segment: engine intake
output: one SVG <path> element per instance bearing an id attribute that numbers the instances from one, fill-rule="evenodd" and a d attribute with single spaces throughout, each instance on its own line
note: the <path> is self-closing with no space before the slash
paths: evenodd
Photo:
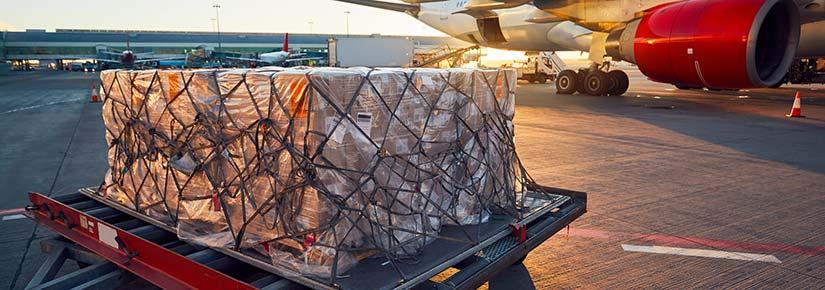
<path id="1" fill-rule="evenodd" d="M 770 86 L 780 82 L 788 70 L 796 53 L 800 35 L 799 11 L 793 0 L 688 0 L 679 2 L 664 4 L 645 11 L 644 16 L 611 33 L 607 42 L 607 54 L 614 58 L 636 63 L 641 71 L 652 80 L 684 86 L 729 89 Z"/>

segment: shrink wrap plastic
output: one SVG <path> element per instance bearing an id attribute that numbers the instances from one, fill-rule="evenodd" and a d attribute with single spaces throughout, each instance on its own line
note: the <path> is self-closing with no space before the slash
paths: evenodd
<path id="1" fill-rule="evenodd" d="M 110 168 L 100 195 L 175 227 L 180 238 L 208 246 L 257 250 L 298 274 L 327 277 L 342 273 L 366 256 L 380 254 L 392 260 L 416 255 L 422 247 L 437 238 L 442 225 L 466 225 L 486 222 L 491 213 L 516 216 L 524 177 L 513 146 L 513 128 L 515 75 L 513 70 L 319 68 L 294 69 L 268 68 L 251 70 L 108 70 L 101 74 L 105 98 L 103 110 Z"/>

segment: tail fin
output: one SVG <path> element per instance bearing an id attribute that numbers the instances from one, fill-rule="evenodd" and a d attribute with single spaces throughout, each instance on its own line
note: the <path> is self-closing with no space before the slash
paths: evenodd
<path id="1" fill-rule="evenodd" d="M 285 33 L 283 47 L 283 51 L 287 52 L 291 52 L 289 50 L 289 33 Z"/>

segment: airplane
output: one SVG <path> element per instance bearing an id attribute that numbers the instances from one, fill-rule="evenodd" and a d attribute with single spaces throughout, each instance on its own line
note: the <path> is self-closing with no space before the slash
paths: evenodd
<path id="1" fill-rule="evenodd" d="M 796 58 L 815 58 L 825 56 L 825 0 L 525 0 L 406 0 L 402 3 L 377 0 L 334 0 L 348 3 L 405 13 L 450 36 L 475 44 L 494 48 L 524 51 L 587 51 L 592 64 L 587 69 L 561 71 L 554 82 L 560 94 L 621 95 L 629 88 L 628 74 L 620 70 L 611 70 L 609 60 L 624 61 L 635 64 L 643 74 L 653 81 L 672 84 L 681 89 L 706 88 L 716 90 L 780 86 Z"/>
<path id="2" fill-rule="evenodd" d="M 177 57 L 155 58 L 146 58 L 154 54 L 153 52 L 141 53 L 135 53 L 131 50 L 118 51 L 116 50 L 101 50 L 97 53 L 116 57 L 116 59 L 98 57 L 94 59 L 98 62 L 116 64 L 124 67 L 131 68 L 136 65 L 167 60 L 180 60 L 186 57 Z"/>
<path id="3" fill-rule="evenodd" d="M 289 49 L 289 35 L 287 32 L 284 37 L 283 49 L 280 51 L 259 54 L 257 58 L 229 57 L 225 57 L 228 59 L 261 63 L 267 65 L 273 65 L 282 66 L 291 63 L 299 63 L 303 61 L 324 59 L 321 57 L 301 58 L 306 55 L 302 53 L 292 53 Z"/>
<path id="4" fill-rule="evenodd" d="M 129 36 L 127 33 L 126 38 L 126 50 L 120 51 L 108 48 L 104 49 L 100 49 L 97 51 L 98 57 L 94 59 L 104 67 L 108 64 L 114 64 L 128 68 L 132 68 L 136 65 L 167 60 L 178 60 L 185 59 L 185 56 L 176 57 L 154 58 L 150 58 L 155 52 L 136 53 L 131 49 Z M 113 56 L 116 59 L 112 59 Z"/>

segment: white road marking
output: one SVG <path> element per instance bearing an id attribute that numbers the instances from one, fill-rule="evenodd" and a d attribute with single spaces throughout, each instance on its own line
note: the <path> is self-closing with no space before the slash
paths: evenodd
<path id="1" fill-rule="evenodd" d="M 75 98 L 77 99 L 72 99 L 60 101 L 51 102 L 44 104 L 30 106 L 14 109 L 8 111 L 0 112 L 0 116 L 1 115 L 22 111 L 36 109 L 42 107 L 72 102 L 84 100 L 83 98 Z"/>
<path id="2" fill-rule="evenodd" d="M 16 214 L 14 215 L 4 216 L 2 217 L 2 221 L 7 221 L 12 220 L 23 219 L 27 217 L 21 214 Z"/>
<path id="3" fill-rule="evenodd" d="M 635 252 L 677 255 L 698 257 L 717 258 L 729 259 L 736 260 L 753 261 L 775 263 L 782 263 L 779 259 L 772 255 L 758 254 L 738 252 L 720 251 L 716 250 L 696 249 L 658 246 L 647 246 L 622 244 L 623 251 Z"/>

